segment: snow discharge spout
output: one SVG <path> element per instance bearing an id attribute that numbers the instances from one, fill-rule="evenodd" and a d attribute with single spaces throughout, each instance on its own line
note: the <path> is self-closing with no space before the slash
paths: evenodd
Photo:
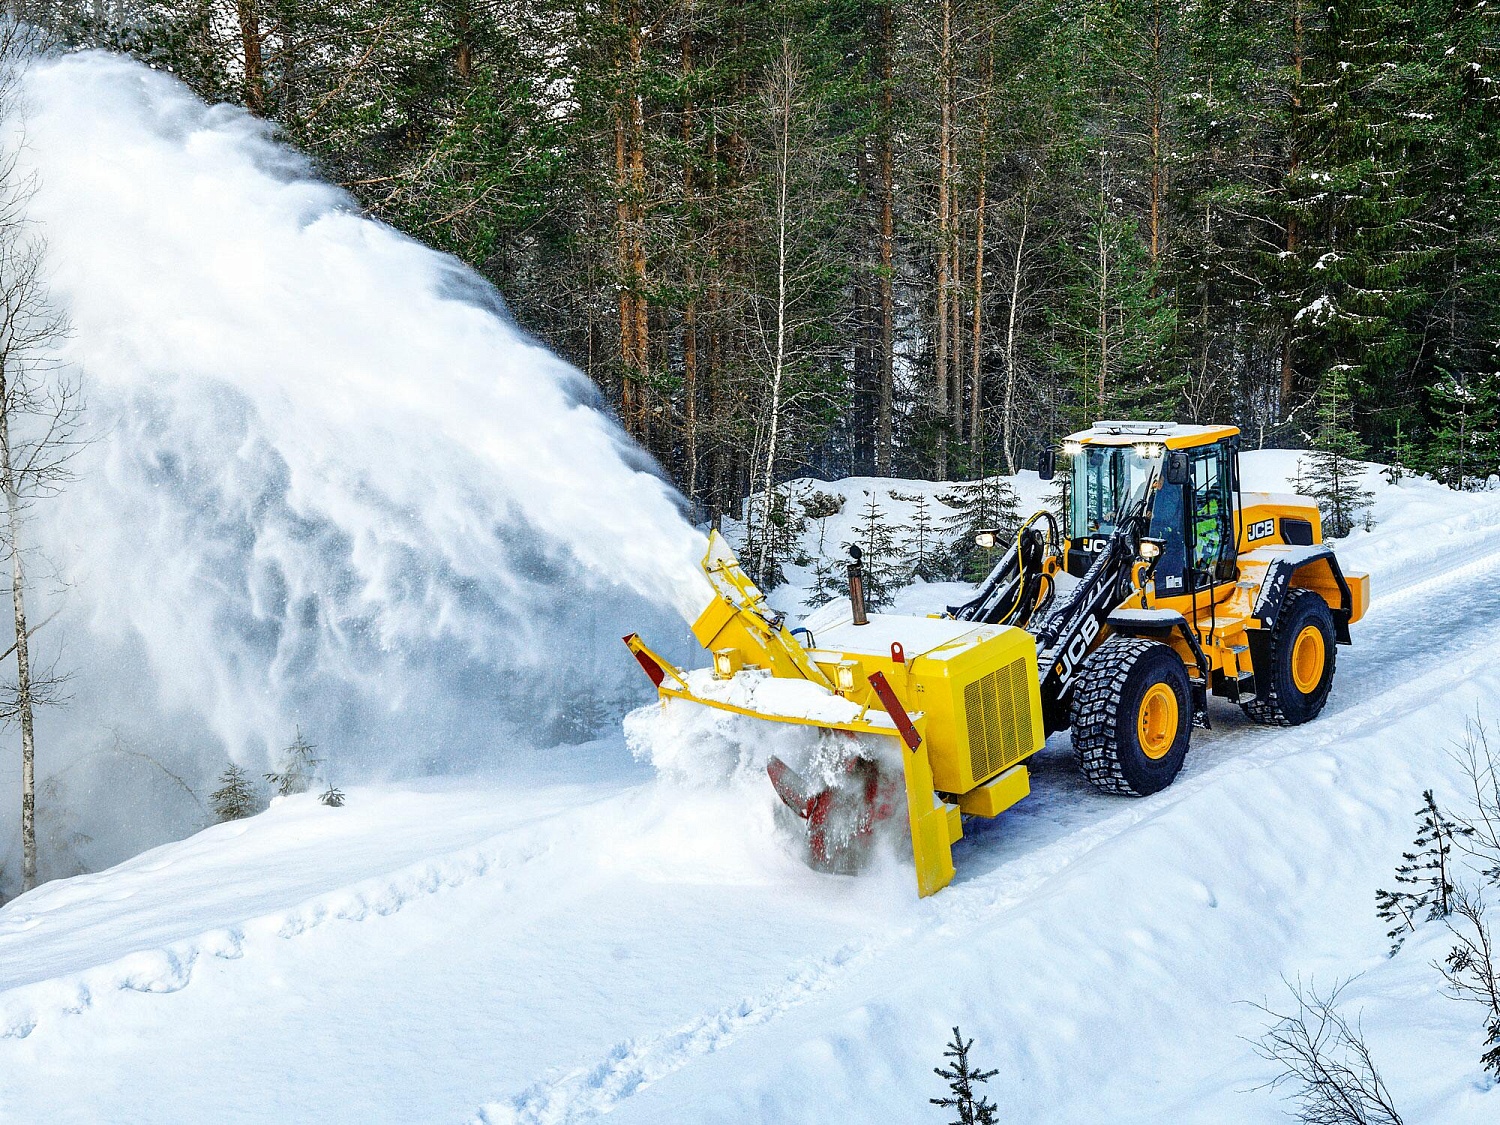
<path id="1" fill-rule="evenodd" d="M 113 789 L 115 801 L 143 795 L 190 804 L 147 758 L 171 766 L 201 792 L 228 754 L 259 767 L 268 751 L 287 744 L 296 726 L 338 758 L 346 774 L 454 767 L 501 755 L 513 743 L 562 737 L 550 720 L 619 710 L 630 700 L 640 678 L 618 641 L 653 606 L 693 619 L 710 596 L 698 566 L 704 540 L 683 517 L 681 499 L 601 409 L 586 378 L 515 328 L 494 290 L 458 262 L 365 218 L 342 192 L 314 178 L 308 164 L 238 109 L 205 106 L 175 80 L 122 58 L 93 53 L 37 64 L 26 81 L 25 157 L 39 188 L 31 210 L 47 240 L 54 298 L 72 324 L 66 351 L 82 372 L 90 443 L 74 464 L 77 480 L 58 498 L 37 506 L 35 534 L 58 582 L 49 649 L 73 673 L 70 706 L 51 712 L 40 773 L 60 778 L 75 799 Z M 123 762 L 142 779 L 142 793 L 121 797 Z"/>

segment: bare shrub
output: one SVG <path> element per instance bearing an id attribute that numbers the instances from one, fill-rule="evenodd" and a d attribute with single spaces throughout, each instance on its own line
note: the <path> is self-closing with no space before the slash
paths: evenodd
<path id="1" fill-rule="evenodd" d="M 1287 1014 L 1257 1005 L 1273 1022 L 1257 1043 L 1257 1053 L 1282 1069 L 1268 1085 L 1272 1089 L 1288 1089 L 1297 1119 L 1309 1125 L 1404 1125 L 1366 1044 L 1357 1020 L 1352 1023 L 1338 1010 L 1339 998 L 1347 982 L 1322 995 L 1299 982 L 1286 982 L 1296 1006 Z"/>

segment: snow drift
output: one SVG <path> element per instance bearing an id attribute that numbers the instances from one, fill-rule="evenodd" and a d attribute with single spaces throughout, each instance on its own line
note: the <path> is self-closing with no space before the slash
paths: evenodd
<path id="1" fill-rule="evenodd" d="M 25 82 L 24 158 L 40 184 L 31 211 L 48 244 L 54 296 L 74 328 L 65 350 L 86 386 L 88 448 L 76 463 L 78 483 L 38 510 L 38 534 L 64 615 L 37 640 L 73 674 L 71 706 L 49 714 L 38 769 L 52 787 L 48 808 L 108 791 L 111 805 L 75 823 L 44 822 L 55 860 L 78 830 L 96 838 L 73 842 L 93 866 L 203 818 L 191 795 L 232 756 L 258 766 L 300 726 L 349 781 L 377 770 L 474 766 L 516 741 L 549 744 L 630 701 L 638 686 L 618 634 L 649 623 L 648 605 L 694 613 L 708 597 L 696 564 L 703 545 L 672 489 L 604 413 L 588 380 L 517 329 L 494 289 L 462 265 L 364 217 L 248 113 L 202 104 L 175 80 L 127 60 L 93 52 L 35 65 Z"/>

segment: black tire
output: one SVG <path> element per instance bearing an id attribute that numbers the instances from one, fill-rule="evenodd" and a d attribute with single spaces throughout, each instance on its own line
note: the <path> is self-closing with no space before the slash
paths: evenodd
<path id="1" fill-rule="evenodd" d="M 1193 717 L 1190 681 L 1181 657 L 1166 643 L 1148 639 L 1118 636 L 1106 640 L 1084 663 L 1070 709 L 1071 738 L 1085 777 L 1100 790 L 1121 795 L 1146 796 L 1165 788 L 1177 777 L 1188 750 Z M 1148 692 L 1162 684 L 1175 698 L 1176 727 L 1159 729 L 1153 754 L 1142 743 Z M 1153 706 L 1164 707 L 1166 696 L 1159 691 L 1152 694 Z"/>
<path id="2" fill-rule="evenodd" d="M 1262 669 L 1255 668 L 1258 697 L 1242 705 L 1245 712 L 1253 721 L 1269 725 L 1296 726 L 1315 718 L 1326 704 L 1336 669 L 1336 637 L 1331 609 L 1320 595 L 1311 590 L 1294 588 L 1289 590 L 1271 640 L 1271 667 L 1262 674 Z M 1314 684 L 1305 676 L 1300 686 L 1294 664 L 1298 641 L 1307 629 L 1316 629 L 1321 636 L 1322 669 Z"/>

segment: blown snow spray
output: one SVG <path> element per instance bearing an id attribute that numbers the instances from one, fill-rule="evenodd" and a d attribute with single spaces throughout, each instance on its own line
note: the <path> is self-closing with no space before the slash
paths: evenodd
<path id="1" fill-rule="evenodd" d="M 66 351 L 87 387 L 86 447 L 67 493 L 36 508 L 36 540 L 59 581 L 60 622 L 39 639 L 73 674 L 71 705 L 48 714 L 41 773 L 59 787 L 48 807 L 84 812 L 52 831 L 93 836 L 79 863 L 95 866 L 202 821 L 190 793 L 232 757 L 259 765 L 300 726 L 355 779 L 384 771 L 466 767 L 502 756 L 511 744 L 559 738 L 555 719 L 599 707 L 619 712 L 640 690 L 618 635 L 660 610 L 695 616 L 709 597 L 698 564 L 705 542 L 683 517 L 680 498 L 602 409 L 588 380 L 520 331 L 491 287 L 458 262 L 369 219 L 258 120 L 235 108 L 204 106 L 174 79 L 119 57 L 92 52 L 37 64 L 27 76 L 23 158 L 40 185 L 30 209 L 48 243 L 52 293 L 73 324 Z"/>

